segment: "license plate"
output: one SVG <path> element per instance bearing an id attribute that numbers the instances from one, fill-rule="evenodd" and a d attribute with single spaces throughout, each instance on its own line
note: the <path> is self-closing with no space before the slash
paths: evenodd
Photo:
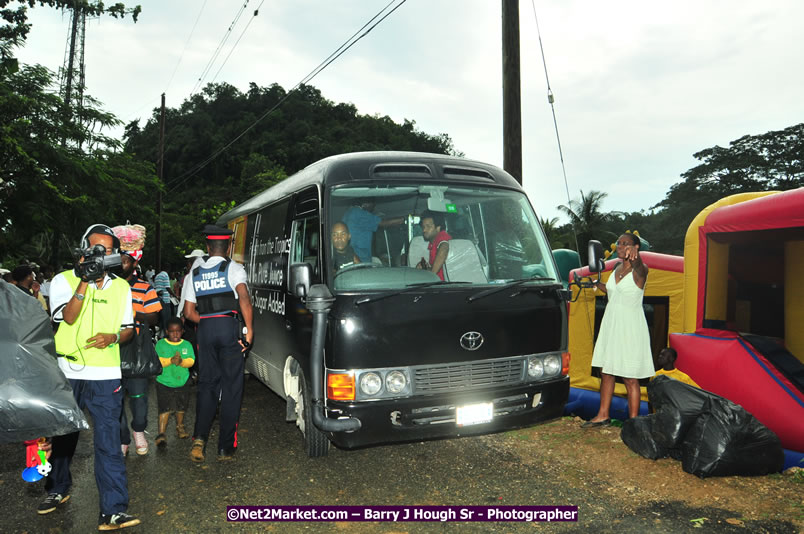
<path id="1" fill-rule="evenodd" d="M 465 426 L 490 422 L 493 417 L 493 403 L 480 403 L 476 404 L 462 406 L 458 406 L 456 410 L 456 422 L 458 426 Z"/>

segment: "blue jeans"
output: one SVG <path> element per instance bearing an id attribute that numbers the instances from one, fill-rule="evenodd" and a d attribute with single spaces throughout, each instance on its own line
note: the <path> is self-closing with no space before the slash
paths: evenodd
<path id="1" fill-rule="evenodd" d="M 120 415 L 122 404 L 122 388 L 120 379 L 102 380 L 83 380 L 69 379 L 74 397 L 79 407 L 88 410 L 93 420 L 94 471 L 99 497 L 100 513 L 111 514 L 127 511 L 129 499 L 127 488 L 126 469 L 120 446 Z M 78 431 L 70 434 L 54 437 L 50 462 L 53 469 L 46 479 L 45 488 L 48 493 L 68 494 L 72 484 L 70 466 L 79 437 Z"/>
<path id="2" fill-rule="evenodd" d="M 173 316 L 172 304 L 169 302 L 161 302 L 162 308 L 160 314 L 160 328 L 162 331 L 162 336 L 166 337 L 167 323 L 169 319 Z"/>
<path id="3" fill-rule="evenodd" d="M 128 394 L 129 402 L 128 402 L 132 417 L 131 425 L 131 429 L 137 432 L 143 432 L 147 426 L 148 396 L 149 378 L 122 378 L 123 392 Z M 120 422 L 120 439 L 122 444 L 131 444 L 131 438 L 127 418 L 125 406 L 125 398 L 122 399 Z"/>

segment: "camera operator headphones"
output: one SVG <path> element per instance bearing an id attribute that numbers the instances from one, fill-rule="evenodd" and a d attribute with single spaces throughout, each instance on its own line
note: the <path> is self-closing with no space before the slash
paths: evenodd
<path id="1" fill-rule="evenodd" d="M 94 224 L 88 227 L 80 242 L 80 248 L 83 250 L 90 249 L 89 236 L 93 234 L 98 234 L 107 235 L 113 238 L 112 254 L 116 254 L 119 253 L 120 245 L 120 241 L 114 233 L 111 228 L 103 224 Z"/>

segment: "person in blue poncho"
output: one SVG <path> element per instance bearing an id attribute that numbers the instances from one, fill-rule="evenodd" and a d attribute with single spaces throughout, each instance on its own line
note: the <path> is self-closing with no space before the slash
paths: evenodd
<path id="1" fill-rule="evenodd" d="M 345 213 L 341 220 L 347 225 L 351 238 L 351 245 L 361 263 L 372 263 L 372 247 L 373 233 L 380 227 L 402 224 L 406 220 L 402 217 L 383 219 L 373 213 L 375 206 L 374 200 L 366 198 L 360 200 L 358 204 L 351 206 Z"/>

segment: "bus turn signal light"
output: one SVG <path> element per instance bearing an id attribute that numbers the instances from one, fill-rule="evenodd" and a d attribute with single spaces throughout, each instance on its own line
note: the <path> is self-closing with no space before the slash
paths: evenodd
<path id="1" fill-rule="evenodd" d="M 570 362 L 571 357 L 569 352 L 563 352 L 562 355 L 562 375 L 566 376 L 569 372 Z"/>
<path id="2" fill-rule="evenodd" d="M 327 375 L 327 398 L 331 400 L 348 401 L 355 399 L 355 379 L 353 374 L 337 374 L 333 373 Z"/>

